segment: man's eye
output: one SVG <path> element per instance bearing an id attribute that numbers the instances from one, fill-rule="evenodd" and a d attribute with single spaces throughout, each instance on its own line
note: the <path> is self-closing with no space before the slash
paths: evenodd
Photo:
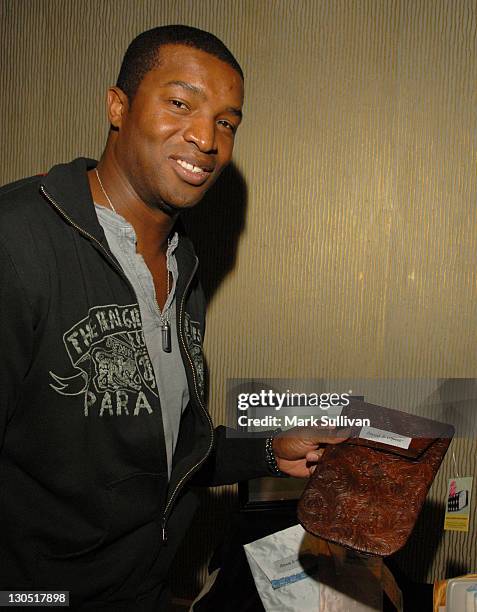
<path id="1" fill-rule="evenodd" d="M 186 104 L 179 100 L 173 99 L 172 100 L 171 98 L 170 103 L 180 109 L 184 109 L 187 110 L 187 108 L 188 108 Z"/>
<path id="2" fill-rule="evenodd" d="M 232 133 L 235 133 L 236 129 L 236 127 L 232 124 L 229 122 L 225 120 L 220 120 L 218 121 L 219 125 L 222 125 L 228 129 L 232 131 Z"/>

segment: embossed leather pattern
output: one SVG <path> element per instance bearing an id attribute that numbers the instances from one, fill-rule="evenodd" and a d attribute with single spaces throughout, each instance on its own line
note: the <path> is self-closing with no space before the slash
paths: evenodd
<path id="1" fill-rule="evenodd" d="M 449 445 L 454 432 L 452 426 L 377 406 L 361 404 L 350 407 L 348 415 L 365 414 L 370 415 L 370 408 L 376 413 L 382 410 L 382 418 L 372 418 L 372 426 L 412 437 L 409 449 L 402 449 L 367 440 L 353 438 L 341 444 L 327 447 L 299 501 L 298 508 L 298 519 L 307 531 L 324 539 L 364 553 L 381 556 L 391 555 L 404 545 L 411 533 L 430 487 Z M 447 437 L 431 438 L 428 434 L 437 432 Z M 426 433 L 426 438 L 416 437 L 421 433 Z M 412 452 L 416 457 L 403 456 Z"/>

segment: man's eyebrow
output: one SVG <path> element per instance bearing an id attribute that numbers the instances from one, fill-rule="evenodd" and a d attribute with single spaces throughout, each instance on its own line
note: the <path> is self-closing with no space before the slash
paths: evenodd
<path id="1" fill-rule="evenodd" d="M 196 94 L 202 96 L 200 97 L 205 97 L 205 93 L 203 89 L 197 86 L 187 82 L 180 80 L 173 80 L 164 84 L 164 86 L 168 86 L 172 85 L 181 87 Z"/>
<path id="2" fill-rule="evenodd" d="M 229 107 L 229 108 L 225 109 L 232 114 L 236 115 L 240 120 L 242 120 L 243 114 L 241 110 L 233 107 Z"/>

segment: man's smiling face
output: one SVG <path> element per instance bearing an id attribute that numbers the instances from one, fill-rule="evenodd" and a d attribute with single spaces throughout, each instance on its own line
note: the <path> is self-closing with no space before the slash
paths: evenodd
<path id="1" fill-rule="evenodd" d="M 166 45 L 161 48 L 159 66 L 146 73 L 130 105 L 121 89 L 109 94 L 110 122 L 118 128 L 113 151 L 117 161 L 136 195 L 150 206 L 171 212 L 191 207 L 199 202 L 232 158 L 235 132 L 240 122 L 243 99 L 243 83 L 240 75 L 228 64 L 208 53 L 185 45 Z"/>

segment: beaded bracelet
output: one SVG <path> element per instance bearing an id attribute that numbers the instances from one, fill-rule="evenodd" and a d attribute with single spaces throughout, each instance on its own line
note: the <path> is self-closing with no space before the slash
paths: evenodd
<path id="1" fill-rule="evenodd" d="M 287 477 L 287 474 L 281 471 L 278 466 L 273 448 L 273 442 L 274 436 L 282 430 L 278 430 L 274 432 L 272 436 L 266 439 L 265 448 L 265 459 L 268 466 L 269 471 L 275 476 L 282 477 Z"/>

